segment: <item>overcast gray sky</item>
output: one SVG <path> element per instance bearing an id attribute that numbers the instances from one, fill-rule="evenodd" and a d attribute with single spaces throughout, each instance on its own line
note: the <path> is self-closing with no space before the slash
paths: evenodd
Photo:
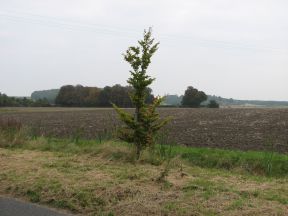
<path id="1" fill-rule="evenodd" d="M 133 45 L 142 37 L 143 29 L 152 26 L 154 37 L 160 41 L 160 48 L 153 59 L 148 73 L 157 79 L 152 87 L 155 94 L 183 94 L 187 86 L 191 85 L 210 94 L 241 99 L 284 100 L 288 100 L 288 0 L 141 0 L 0 0 L 0 91 L 12 96 L 21 96 L 30 95 L 32 91 L 37 90 L 56 88 L 66 84 L 78 84 L 101 87 L 118 83 L 124 86 L 129 75 L 129 66 L 123 59 L 122 55 L 129 45 Z"/>

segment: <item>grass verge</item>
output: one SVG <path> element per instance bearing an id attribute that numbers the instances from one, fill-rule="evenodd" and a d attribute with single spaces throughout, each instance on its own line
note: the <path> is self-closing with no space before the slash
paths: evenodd
<path id="1" fill-rule="evenodd" d="M 127 145 L 117 142 L 92 143 L 81 142 L 76 145 L 63 140 L 49 140 L 41 138 L 30 142 L 21 148 L 0 148 L 0 194 L 21 198 L 29 201 L 67 210 L 73 213 L 83 215 L 222 215 L 288 215 L 288 177 L 276 178 L 261 176 L 255 178 L 250 175 L 233 173 L 227 170 L 204 168 L 193 165 L 188 161 L 178 158 L 180 164 L 174 161 L 164 181 L 157 181 L 165 167 L 165 162 L 159 165 L 152 165 L 144 154 L 141 162 L 131 163 L 131 148 Z"/>
<path id="2" fill-rule="evenodd" d="M 211 168 L 228 170 L 235 173 L 256 175 L 260 176 L 277 177 L 284 177 L 288 176 L 288 155 L 271 152 L 244 151 L 234 150 L 229 150 L 206 148 L 187 147 L 174 145 L 156 145 L 153 153 L 149 152 L 145 152 L 142 156 L 142 160 L 156 165 L 163 163 L 168 158 L 179 157 L 193 165 L 205 168 Z M 34 139 L 26 140 L 24 144 L 21 145 L 19 139 L 20 135 L 14 137 L 17 142 L 15 145 L 6 145 L 7 147 L 14 148 L 18 148 L 34 150 L 74 153 L 91 153 L 96 154 L 100 152 L 106 152 L 109 157 L 128 160 L 130 162 L 134 160 L 133 153 L 127 155 L 125 151 L 121 151 L 121 149 L 130 149 L 132 152 L 134 147 L 129 144 L 122 142 L 110 140 L 102 140 L 62 139 L 42 137 L 38 137 Z M 118 150 L 111 152 L 111 148 Z M 109 147 L 105 148 L 107 143 L 109 143 Z M 7 142 L 11 141 L 11 137 Z"/>
<path id="3" fill-rule="evenodd" d="M 67 210 L 73 213 L 83 215 L 221 215 L 288 215 L 288 200 L 287 155 L 265 152 L 247 152 L 202 148 L 192 148 L 177 146 L 157 145 L 154 150 L 144 152 L 140 161 L 135 162 L 133 155 L 134 148 L 126 143 L 115 141 L 99 141 L 75 139 L 60 139 L 40 137 L 28 138 L 24 136 L 22 131 L 16 136 L 12 136 L 13 126 L 1 136 L 0 161 L 0 194 L 21 198 L 29 201 Z"/>

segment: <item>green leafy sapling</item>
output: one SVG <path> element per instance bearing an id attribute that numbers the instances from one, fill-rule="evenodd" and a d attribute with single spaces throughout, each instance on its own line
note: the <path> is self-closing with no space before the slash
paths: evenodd
<path id="1" fill-rule="evenodd" d="M 154 143 L 154 136 L 162 127 L 168 123 L 169 119 L 165 119 L 161 120 L 158 113 L 157 114 L 156 109 L 164 99 L 161 97 L 156 97 L 151 105 L 145 102 L 147 95 L 146 89 L 150 86 L 155 79 L 150 77 L 147 73 L 148 66 L 150 65 L 152 57 L 157 50 L 160 42 L 155 43 L 152 37 L 152 30 L 150 27 L 148 31 L 144 30 L 144 36 L 142 40 L 138 41 L 138 46 L 130 46 L 124 55 L 124 59 L 131 65 L 132 69 L 130 72 L 131 76 L 127 82 L 133 87 L 134 91 L 130 96 L 133 104 L 135 107 L 135 113 L 133 115 L 121 109 L 114 104 L 112 104 L 119 115 L 121 120 L 125 123 L 124 127 L 120 128 L 119 133 L 119 138 L 125 141 L 134 143 L 136 148 L 136 158 L 139 159 L 142 150 L 148 147 L 153 147 Z"/>

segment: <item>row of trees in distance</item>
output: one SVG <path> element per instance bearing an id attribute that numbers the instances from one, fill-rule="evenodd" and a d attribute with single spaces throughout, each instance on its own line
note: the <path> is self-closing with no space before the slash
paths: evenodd
<path id="1" fill-rule="evenodd" d="M 29 98 L 25 97 L 10 97 L 5 94 L 0 93 L 0 107 L 46 107 L 51 106 L 51 105 L 48 100 L 44 98 L 40 98 L 36 100 L 33 100 Z"/>
<path id="2" fill-rule="evenodd" d="M 74 85 L 67 85 L 63 86 L 59 89 L 55 89 L 40 91 L 36 91 L 32 93 L 31 98 L 23 97 L 9 97 L 6 95 L 0 93 L 0 106 L 5 107 L 43 107 L 52 106 L 75 107 L 112 107 L 112 103 L 119 107 L 133 107 L 133 104 L 129 95 L 134 94 L 132 86 L 122 86 L 117 84 L 113 86 L 107 86 L 103 88 L 93 87 L 88 87 L 80 85 L 72 86 Z M 186 107 L 203 107 L 218 108 L 219 106 L 215 100 L 208 100 L 209 98 L 203 91 L 199 91 L 195 88 L 189 86 L 186 90 L 183 96 L 171 95 L 166 95 L 161 106 Z M 146 88 L 146 103 L 151 104 L 155 98 L 150 88 Z"/>
<path id="3" fill-rule="evenodd" d="M 134 90 L 131 86 L 122 86 L 118 84 L 111 87 L 107 86 L 103 88 L 91 87 L 86 87 L 79 85 L 74 86 L 68 85 L 62 86 L 55 100 L 56 105 L 68 107 L 112 107 L 112 103 L 120 107 L 134 107 L 130 97 Z M 154 94 L 153 96 L 151 88 L 146 88 L 146 103 L 152 103 L 154 99 Z"/>
<path id="4" fill-rule="evenodd" d="M 86 87 L 79 85 L 74 86 L 70 85 L 62 86 L 55 100 L 56 105 L 68 107 L 111 107 L 112 103 L 119 107 L 134 107 L 130 96 L 135 92 L 131 86 L 122 86 L 118 84 L 111 87 L 109 86 L 104 87 L 103 89 L 95 87 Z M 203 106 L 213 108 L 218 108 L 219 106 L 216 101 L 211 101 L 203 105 L 202 103 L 208 99 L 207 95 L 203 91 L 199 91 L 195 88 L 189 86 L 185 92 L 184 96 L 182 98 L 181 105 L 179 106 L 186 107 L 190 107 L 197 108 Z M 146 88 L 146 95 L 147 95 L 145 103 L 151 104 L 155 98 L 150 88 Z"/>

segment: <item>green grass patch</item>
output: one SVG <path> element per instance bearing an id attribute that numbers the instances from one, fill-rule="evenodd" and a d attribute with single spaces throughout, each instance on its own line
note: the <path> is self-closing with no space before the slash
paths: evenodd
<path id="1" fill-rule="evenodd" d="M 282 193 L 276 190 L 268 190 L 264 192 L 263 197 L 265 199 L 271 201 L 275 201 L 282 204 L 287 205 L 288 205 L 288 196 L 286 192 L 284 195 L 282 191 Z"/>
<path id="2" fill-rule="evenodd" d="M 187 193 L 185 194 L 189 194 L 197 192 L 205 199 L 207 200 L 216 195 L 220 192 L 226 192 L 230 190 L 225 186 L 225 185 L 220 182 L 211 181 L 206 179 L 200 178 L 199 178 L 192 181 L 187 185 L 184 188 L 183 186 L 183 191 Z"/>
<path id="3" fill-rule="evenodd" d="M 204 148 L 188 147 L 173 145 L 165 145 L 156 145 L 153 150 L 147 150 L 143 152 L 141 161 L 150 163 L 157 166 L 174 157 L 179 157 L 193 165 L 205 168 L 222 169 L 231 171 L 235 173 L 246 173 L 258 176 L 281 177 L 288 176 L 288 155 L 271 152 L 229 150 L 220 149 Z M 5 147 L 26 149 L 33 150 L 49 151 L 72 154 L 89 154 L 96 155 L 101 154 L 111 160 L 131 161 L 131 162 L 135 161 L 135 154 L 133 154 L 134 149 L 133 145 L 123 142 L 111 140 L 84 140 L 79 138 L 75 139 L 61 139 L 50 137 L 37 137 L 24 139 L 22 135 L 17 136 L 23 132 L 20 130 L 19 134 L 16 132 L 12 139 L 9 132 L 9 138 L 5 140 Z M 12 140 L 16 145 L 7 145 L 7 141 Z"/>
<path id="4" fill-rule="evenodd" d="M 232 202 L 231 205 L 226 209 L 229 210 L 242 209 L 245 204 L 246 204 L 247 200 L 246 200 L 242 198 L 238 199 Z"/>
<path id="5" fill-rule="evenodd" d="M 242 151 L 236 150 L 210 149 L 212 148 L 199 148 L 175 146 L 172 151 L 173 155 L 181 155 L 182 158 L 188 161 L 194 165 L 207 168 L 217 168 L 239 172 L 243 172 L 251 174 L 278 177 L 288 176 L 288 155 L 280 154 L 273 152 Z M 273 158 L 271 159 L 271 154 L 273 154 Z"/>

